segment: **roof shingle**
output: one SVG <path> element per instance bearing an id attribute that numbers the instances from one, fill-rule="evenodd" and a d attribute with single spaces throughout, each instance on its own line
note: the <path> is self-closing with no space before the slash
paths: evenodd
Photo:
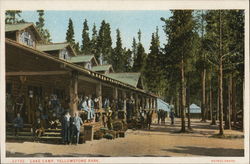
<path id="1" fill-rule="evenodd" d="M 79 56 L 73 57 L 69 60 L 69 62 L 76 63 L 88 62 L 92 60 L 93 57 L 94 59 L 94 55 L 83 55 Z"/>
<path id="2" fill-rule="evenodd" d="M 107 76 L 114 79 L 122 82 L 125 83 L 129 84 L 135 87 L 137 87 L 138 82 L 140 78 L 140 75 L 142 74 L 135 72 L 131 73 L 110 73 L 105 76 Z"/>

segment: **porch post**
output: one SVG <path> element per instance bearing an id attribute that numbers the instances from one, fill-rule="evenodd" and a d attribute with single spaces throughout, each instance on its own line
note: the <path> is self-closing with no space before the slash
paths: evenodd
<path id="1" fill-rule="evenodd" d="M 142 102 L 142 108 L 144 111 L 145 107 L 145 99 L 143 95 L 141 96 Z"/>
<path id="2" fill-rule="evenodd" d="M 137 113 L 139 109 L 138 105 L 139 106 L 138 94 L 135 93 L 135 110 Z"/>
<path id="3" fill-rule="evenodd" d="M 69 89 L 70 101 L 70 113 L 73 115 L 76 111 L 77 113 L 78 99 L 78 72 L 76 71 L 72 71 L 71 74 Z"/>
<path id="4" fill-rule="evenodd" d="M 124 105 L 123 110 L 126 111 L 126 100 L 127 102 L 126 97 L 126 91 L 123 90 L 123 99 Z"/>
<path id="5" fill-rule="evenodd" d="M 118 100 L 118 91 L 117 87 L 114 87 L 113 90 L 113 98 L 114 100 Z"/>
<path id="6" fill-rule="evenodd" d="M 149 109 L 149 98 L 146 98 L 146 109 Z"/>
<path id="7" fill-rule="evenodd" d="M 100 110 L 102 107 L 102 86 L 101 82 L 99 82 L 96 87 L 96 95 L 99 101 L 98 102 L 98 106 Z"/>

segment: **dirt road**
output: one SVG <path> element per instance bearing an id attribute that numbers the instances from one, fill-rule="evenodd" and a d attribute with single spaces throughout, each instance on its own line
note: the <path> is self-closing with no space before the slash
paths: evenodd
<path id="1" fill-rule="evenodd" d="M 100 140 L 89 141 L 84 144 L 74 145 L 60 145 L 44 143 L 35 143 L 31 142 L 17 143 L 6 143 L 7 156 L 32 156 L 39 157 L 48 156 L 46 157 L 55 156 L 65 156 L 69 157 L 76 156 L 90 156 L 103 156 L 124 157 L 133 156 L 131 157 L 146 156 L 154 157 L 161 156 L 167 157 L 170 156 L 178 157 L 183 156 L 244 156 L 244 141 L 243 132 L 231 130 L 226 131 L 226 134 L 230 134 L 235 137 L 232 139 L 223 139 L 210 137 L 214 134 L 218 133 L 217 126 L 210 126 L 209 123 L 202 123 L 198 120 L 192 120 L 193 133 L 178 133 L 180 126 L 180 121 L 176 120 L 176 125 L 169 125 L 169 121 L 164 125 L 160 125 L 154 124 L 151 130 L 128 130 L 125 138 L 118 138 L 114 140 L 108 140 L 104 139 Z"/>

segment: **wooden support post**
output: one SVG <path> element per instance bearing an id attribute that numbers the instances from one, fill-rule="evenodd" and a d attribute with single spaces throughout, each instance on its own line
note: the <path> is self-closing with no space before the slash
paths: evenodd
<path id="1" fill-rule="evenodd" d="M 72 71 L 70 81 L 69 91 L 70 93 L 69 92 L 70 98 L 70 113 L 73 115 L 76 111 L 77 113 L 78 99 L 78 91 L 77 93 L 78 87 L 78 72 Z"/>
<path id="2" fill-rule="evenodd" d="M 144 111 L 145 107 L 145 99 L 142 95 L 141 99 L 142 101 L 142 108 Z"/>
<path id="3" fill-rule="evenodd" d="M 123 91 L 123 99 L 124 105 L 123 110 L 126 111 L 126 103 L 127 99 L 126 101 L 127 96 L 126 98 L 126 93 L 127 92 Z"/>
<path id="4" fill-rule="evenodd" d="M 138 111 L 139 109 L 139 103 L 138 94 L 135 94 L 135 111 Z"/>
<path id="5" fill-rule="evenodd" d="M 154 101 L 154 107 L 156 111 L 157 109 L 157 98 L 155 98 Z"/>
<path id="6" fill-rule="evenodd" d="M 113 98 L 114 100 L 118 100 L 118 91 L 117 87 L 114 87 L 113 90 Z"/>
<path id="7" fill-rule="evenodd" d="M 149 98 L 146 98 L 146 109 L 149 109 Z"/>
<path id="8" fill-rule="evenodd" d="M 96 87 L 96 95 L 99 101 L 98 102 L 98 106 L 100 110 L 102 107 L 102 84 L 100 83 L 98 83 Z"/>
<path id="9" fill-rule="evenodd" d="M 152 111 L 153 107 L 153 100 L 154 99 L 150 98 L 150 108 Z"/>

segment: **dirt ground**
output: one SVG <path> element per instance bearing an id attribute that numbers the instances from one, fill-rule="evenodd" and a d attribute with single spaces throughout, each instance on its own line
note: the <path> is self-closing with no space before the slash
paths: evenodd
<path id="1" fill-rule="evenodd" d="M 166 125 L 161 125 L 153 124 L 151 130 L 127 130 L 125 138 L 118 138 L 114 140 L 110 140 L 104 139 L 100 140 L 88 141 L 84 144 L 74 145 L 61 145 L 44 143 L 24 142 L 22 143 L 6 142 L 6 152 L 8 157 L 23 157 L 21 156 L 30 157 L 34 156 L 37 157 L 42 157 L 44 156 L 49 157 L 53 156 L 66 157 L 91 157 L 95 156 L 104 157 L 108 156 L 117 157 L 156 157 L 160 156 L 167 157 L 200 156 L 244 156 L 244 136 L 243 132 L 232 130 L 225 130 L 225 134 L 229 134 L 234 137 L 229 139 L 225 139 L 210 137 L 214 134 L 218 133 L 218 126 L 211 126 L 209 122 L 205 123 L 201 123 L 200 120 L 192 120 L 193 133 L 177 133 L 180 129 L 180 120 L 176 120 L 176 125 L 170 125 L 169 121 L 168 119 Z"/>

